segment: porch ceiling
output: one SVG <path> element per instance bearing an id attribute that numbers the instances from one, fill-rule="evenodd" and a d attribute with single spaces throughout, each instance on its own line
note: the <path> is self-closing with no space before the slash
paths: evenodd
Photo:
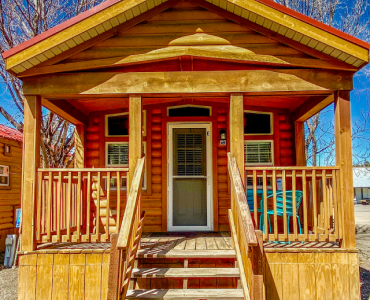
<path id="1" fill-rule="evenodd" d="M 312 100 L 316 98 L 320 99 L 324 96 L 314 96 L 305 95 L 301 96 L 244 96 L 244 106 L 269 108 L 274 109 L 283 109 L 292 112 L 294 111 L 309 99 Z M 128 98 L 84 98 L 82 99 L 72 99 L 64 100 L 82 112 L 86 113 L 90 113 L 98 111 L 102 111 L 122 109 L 128 109 Z M 191 97 L 151 98 L 143 98 L 143 106 L 164 103 L 171 103 L 179 105 L 187 101 L 192 100 L 195 102 L 214 102 L 229 104 L 229 97 L 225 96 L 226 97 Z M 49 102 L 55 101 L 54 99 Z"/>

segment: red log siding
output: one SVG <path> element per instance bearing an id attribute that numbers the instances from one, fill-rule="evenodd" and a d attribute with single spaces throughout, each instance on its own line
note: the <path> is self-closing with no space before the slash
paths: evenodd
<path id="1" fill-rule="evenodd" d="M 146 212 L 146 217 L 144 229 L 147 232 L 158 232 L 167 230 L 167 205 L 166 192 L 167 188 L 166 175 L 167 148 L 166 123 L 168 118 L 166 114 L 168 105 L 173 107 L 174 103 L 162 104 L 145 105 L 147 120 L 147 136 L 142 139 L 147 142 L 146 149 L 147 177 L 147 190 L 143 190 L 143 208 Z M 215 230 L 228 231 L 229 227 L 227 212 L 231 204 L 227 168 L 227 152 L 229 148 L 228 144 L 224 146 L 220 145 L 219 134 L 220 129 L 227 129 L 227 135 L 229 136 L 228 104 L 214 103 L 210 102 L 206 104 L 212 106 L 213 146 L 214 152 L 213 172 L 214 182 L 218 184 L 214 188 L 214 206 L 216 213 L 214 214 Z M 281 166 L 294 165 L 294 156 L 293 127 L 290 121 L 289 114 L 282 111 L 274 111 L 274 135 L 260 136 L 259 139 L 274 140 L 275 166 Z M 105 141 L 127 141 L 128 137 L 120 138 L 105 138 L 104 123 L 106 112 L 95 113 L 90 118 L 86 134 L 86 167 L 104 167 Z M 122 194 L 122 207 L 125 207 L 126 195 L 125 190 Z M 119 111 L 109 111 L 109 114 L 123 112 Z M 255 139 L 255 135 L 251 137 L 246 136 L 245 139 Z"/>
<path id="2" fill-rule="evenodd" d="M 147 109 L 147 120 L 151 120 L 151 124 L 147 123 L 147 131 L 149 131 L 147 143 L 147 153 L 149 154 L 149 147 L 151 155 L 146 157 L 147 159 L 147 164 L 151 167 L 147 169 L 151 173 L 147 172 L 147 193 L 143 192 L 143 209 L 146 213 L 144 228 L 145 231 L 156 232 L 162 231 L 162 214 L 166 212 L 166 208 L 162 209 L 162 177 L 163 173 L 162 162 L 162 150 L 166 145 L 162 138 L 162 110 L 159 108 Z"/>
<path id="3" fill-rule="evenodd" d="M 283 166 L 293 166 L 295 161 L 293 137 L 293 127 L 290 121 L 288 116 L 284 114 L 280 114 L 279 117 L 279 143 L 278 147 L 280 148 L 280 165 Z"/>
<path id="4" fill-rule="evenodd" d="M 230 231 L 227 212 L 231 205 L 231 201 L 228 184 L 227 163 L 227 154 L 228 146 L 220 145 L 219 136 L 213 138 L 213 140 L 217 142 L 217 177 L 218 205 L 218 222 L 220 231 Z M 217 108 L 217 135 L 219 135 L 220 129 L 228 129 L 228 110 L 225 108 Z"/>
<path id="5" fill-rule="evenodd" d="M 86 167 L 89 168 L 95 167 L 99 167 L 99 157 L 101 154 L 100 144 L 99 140 L 100 134 L 100 128 L 99 124 L 100 118 L 98 117 L 91 117 L 89 120 L 89 125 L 86 129 Z"/>

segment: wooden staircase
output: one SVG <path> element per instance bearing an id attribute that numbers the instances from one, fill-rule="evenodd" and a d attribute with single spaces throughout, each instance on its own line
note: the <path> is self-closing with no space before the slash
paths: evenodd
<path id="1" fill-rule="evenodd" d="M 239 279 L 240 277 L 239 269 L 236 265 L 236 254 L 234 249 L 207 249 L 207 242 L 200 249 L 188 250 L 184 244 L 189 243 L 189 246 L 196 248 L 197 240 L 206 241 L 207 238 L 194 238 L 180 239 L 172 238 L 172 240 L 163 242 L 164 238 L 158 239 L 160 240 L 148 249 L 145 248 L 138 251 L 135 267 L 132 271 L 131 278 L 132 282 L 126 295 L 126 299 L 163 299 L 167 300 L 176 299 L 192 299 L 196 300 L 205 299 L 209 300 L 214 299 L 244 299 L 243 291 L 240 287 Z M 214 241 L 213 237 L 208 238 Z"/>
<path id="2" fill-rule="evenodd" d="M 94 229 L 93 233 L 96 233 L 97 226 L 99 226 L 99 232 L 104 233 L 106 232 L 106 227 L 108 221 L 109 223 L 109 233 L 118 233 L 119 229 L 117 225 L 117 210 L 107 206 L 108 202 L 107 198 L 101 186 L 98 186 L 98 181 L 96 177 L 91 180 L 93 180 L 92 191 L 92 198 L 93 198 L 96 210 L 93 221 Z M 98 188 L 100 188 L 99 203 L 98 202 Z M 99 206 L 99 216 L 98 218 L 97 209 Z"/>

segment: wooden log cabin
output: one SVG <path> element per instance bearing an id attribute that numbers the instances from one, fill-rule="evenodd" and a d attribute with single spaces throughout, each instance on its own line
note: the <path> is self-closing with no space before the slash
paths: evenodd
<path id="1" fill-rule="evenodd" d="M 8 234 L 18 234 L 18 229 L 15 228 L 16 218 L 16 213 L 21 204 L 21 184 L 22 162 L 22 150 L 23 134 L 12 128 L 10 128 L 4 125 L 0 125 L 0 252 L 4 252 L 5 248 L 5 240 Z"/>
<path id="2" fill-rule="evenodd" d="M 353 203 L 350 98 L 354 74 L 368 63 L 370 45 L 268 0 L 108 0 L 102 4 L 4 53 L 7 70 L 22 80 L 25 98 L 22 242 L 19 261 L 19 299 L 300 299 L 360 299 L 358 251 L 356 247 Z M 73 169 L 42 169 L 39 165 L 40 118 L 42 105 L 76 125 L 76 161 Z M 331 167 L 311 167 L 306 165 L 304 141 L 304 121 L 334 102 L 336 157 L 336 165 Z"/>

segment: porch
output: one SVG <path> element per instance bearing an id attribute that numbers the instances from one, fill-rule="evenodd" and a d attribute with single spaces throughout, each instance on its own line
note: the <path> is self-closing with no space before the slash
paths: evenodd
<path id="1" fill-rule="evenodd" d="M 221 296 L 224 300 L 230 288 L 237 290 L 233 297 L 248 299 L 305 299 L 313 293 L 320 299 L 333 296 L 350 300 L 359 298 L 358 257 L 354 242 L 352 190 L 347 183 L 350 172 L 350 151 L 345 146 L 350 141 L 348 116 L 348 100 L 343 93 L 337 92 L 329 96 L 308 96 L 259 98 L 259 106 L 250 106 L 251 99 L 238 94 L 219 97 L 216 104 L 212 98 L 198 96 L 194 99 L 158 98 L 154 99 L 134 95 L 113 110 L 102 110 L 104 101 L 100 98 L 93 100 L 95 111 L 91 111 L 85 125 L 76 123 L 76 159 L 74 169 L 35 169 L 34 214 L 27 214 L 27 206 L 23 218 L 33 226 L 24 228 L 25 239 L 20 258 L 22 269 L 34 280 L 37 276 L 39 254 L 41 271 L 47 258 L 49 274 L 54 271 L 56 259 L 64 259 L 64 270 L 75 270 L 76 263 L 84 273 L 76 284 L 67 277 L 63 291 L 77 288 L 84 290 L 85 299 L 97 295 L 95 289 L 99 288 L 104 299 L 157 297 L 158 299 L 177 298 L 182 293 L 190 299 L 212 293 L 203 289 L 225 289 Z M 337 167 L 308 167 L 305 163 L 303 121 L 333 100 L 335 104 Z M 203 199 L 206 209 L 203 229 L 211 233 L 171 233 L 176 230 L 173 185 L 177 179 L 200 179 L 207 182 Z M 175 174 L 174 167 L 180 161 L 175 148 L 175 129 L 186 130 L 188 135 L 202 133 L 202 144 L 189 150 L 203 149 L 202 174 Z M 170 270 L 173 262 L 176 268 L 188 266 L 185 258 L 198 260 L 198 265 L 217 266 L 216 260 L 226 259 L 228 267 L 237 268 L 239 272 L 228 284 L 222 285 L 221 275 L 225 275 L 224 270 L 214 270 L 213 274 Z M 271 131 L 262 135 L 245 133 L 245 118 L 252 113 L 268 115 Z M 269 143 L 270 162 L 254 165 L 249 163 L 248 144 Z M 108 135 L 110 116 L 123 118 L 129 129 L 123 136 Z M 171 116 L 170 109 L 200 107 L 207 110 L 208 116 L 187 115 Z M 145 270 L 145 279 L 138 270 L 139 262 L 159 267 L 155 272 Z M 41 104 L 60 103 L 34 96 L 35 108 L 40 109 Z M 202 193 L 197 188 L 189 188 L 195 192 L 184 197 L 197 199 Z M 330 293 L 320 288 L 330 279 L 334 286 Z M 71 113 L 76 110 L 64 109 L 60 114 L 72 120 Z M 118 158 L 109 150 L 110 145 L 121 152 Z M 92 109 L 91 101 L 78 100 L 88 109 Z M 274 98 L 279 99 L 276 105 L 284 108 L 268 107 Z M 194 281 L 195 276 L 205 285 L 184 284 Z M 81 283 L 90 281 L 95 271 L 99 273 L 89 286 Z M 29 161 L 38 154 L 27 151 Z M 188 231 L 201 230 L 189 223 Z M 88 266 L 95 256 L 93 272 Z M 293 282 L 302 289 L 295 289 L 288 283 Z M 111 156 L 121 162 L 111 164 Z M 228 237 L 220 236 L 219 231 L 225 232 Z M 169 277 L 176 278 L 172 286 Z M 36 300 L 38 291 L 36 279 Z M 189 165 L 196 166 L 193 160 Z M 100 254 L 91 257 L 87 254 Z"/>

